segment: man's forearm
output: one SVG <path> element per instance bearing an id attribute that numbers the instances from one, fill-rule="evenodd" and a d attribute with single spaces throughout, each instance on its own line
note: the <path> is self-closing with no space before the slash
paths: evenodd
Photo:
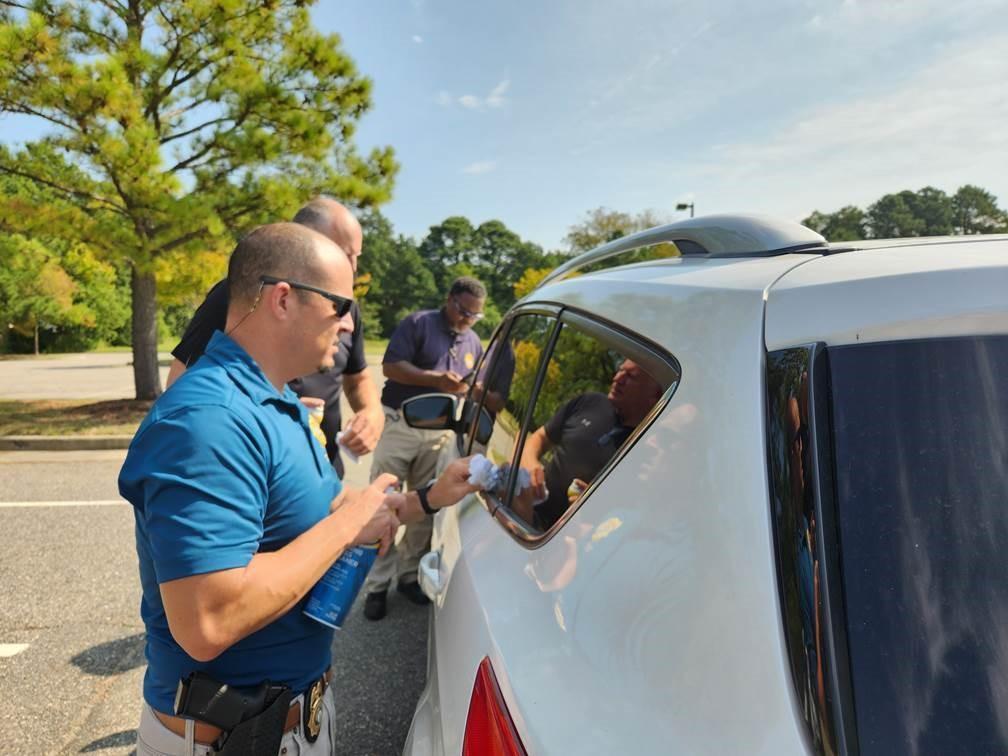
<path id="1" fill-rule="evenodd" d="M 172 385 L 187 369 L 186 365 L 176 358 L 173 358 L 166 380 L 166 389 Z"/>
<path id="2" fill-rule="evenodd" d="M 354 374 L 344 375 L 343 382 L 343 390 L 352 409 L 356 412 L 374 413 L 378 415 L 382 414 L 380 398 L 376 385 L 371 379 L 367 370 Z"/>
<path id="3" fill-rule="evenodd" d="M 285 614 L 311 589 L 329 567 L 352 542 L 357 532 L 350 533 L 338 510 L 276 552 L 256 553 L 246 567 L 189 577 L 162 584 L 161 592 L 172 635 L 188 654 L 199 661 L 207 661 L 214 658 L 235 643 Z"/>
<path id="4" fill-rule="evenodd" d="M 528 468 L 538 463 L 542 457 L 552 446 L 545 431 L 545 427 L 541 427 L 527 437 L 522 452 L 521 458 L 519 462 L 522 467 Z"/>

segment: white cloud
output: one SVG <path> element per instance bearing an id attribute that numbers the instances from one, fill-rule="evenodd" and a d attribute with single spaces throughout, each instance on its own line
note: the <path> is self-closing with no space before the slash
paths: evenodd
<path id="1" fill-rule="evenodd" d="M 487 106 L 494 108 L 501 108 L 506 102 L 504 95 L 507 91 L 510 85 L 510 81 L 506 79 L 500 82 L 490 93 L 485 100 Z"/>
<path id="2" fill-rule="evenodd" d="M 412 38 L 413 42 L 417 44 L 422 44 L 424 40 L 423 39 L 420 35 L 413 35 Z"/>
<path id="3" fill-rule="evenodd" d="M 500 82 L 484 97 L 471 94 L 467 94 L 460 96 L 456 99 L 446 91 L 441 91 L 437 99 L 438 104 L 446 106 L 456 102 L 464 108 L 474 110 L 499 109 L 506 105 L 508 101 L 504 96 L 510 86 L 510 82 L 507 78 Z"/>
<path id="4" fill-rule="evenodd" d="M 460 170 L 463 174 L 474 175 L 479 175 L 488 173 L 496 169 L 497 162 L 493 160 L 489 160 L 485 161 L 479 161 L 471 163 Z"/>
<path id="5" fill-rule="evenodd" d="M 951 192 L 965 182 L 993 188 L 1003 182 L 1000 172 L 1008 162 L 1008 134 L 1002 126 L 1008 119 L 1008 98 L 1004 86 L 1005 66 L 1003 50 L 1008 49 L 1008 33 L 998 31 L 986 39 L 976 39 L 945 54 L 901 84 L 859 99 L 847 100 L 795 115 L 793 122 L 764 140 L 715 145 L 710 162 L 699 171 L 726 184 L 761 185 L 764 196 L 789 197 L 792 203 L 815 202 L 820 210 L 833 210 L 843 204 L 868 204 L 887 192 L 933 185 Z M 795 206 L 792 211 L 802 213 L 812 209 Z"/>

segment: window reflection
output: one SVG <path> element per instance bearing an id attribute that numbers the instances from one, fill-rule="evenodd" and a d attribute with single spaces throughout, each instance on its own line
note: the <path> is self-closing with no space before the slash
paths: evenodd
<path id="1" fill-rule="evenodd" d="M 540 361 L 556 323 L 554 318 L 536 313 L 517 317 L 505 338 L 498 338 L 490 346 L 474 386 L 473 397 L 482 401 L 493 422 L 493 430 L 485 450 L 474 444 L 471 451 L 484 453 L 496 466 L 510 465 L 521 424 L 526 414 Z M 502 475 L 499 489 L 491 492 L 500 502 L 505 499 L 507 475 Z"/>
<path id="2" fill-rule="evenodd" d="M 635 362 L 568 325 L 563 325 L 548 364 L 545 381 L 536 399 L 528 432 L 524 440 L 511 506 L 514 514 L 536 529 L 548 530 L 577 502 L 663 395 L 665 387 Z"/>
<path id="3" fill-rule="evenodd" d="M 821 530 L 816 511 L 814 470 L 809 432 L 811 420 L 809 412 L 810 397 L 809 374 L 812 351 L 803 348 L 771 353 L 768 357 L 767 373 L 769 454 L 778 556 L 780 562 L 782 601 L 791 667 L 800 706 L 813 740 L 820 752 L 832 753 L 836 751 L 828 701 L 827 671 L 823 655 L 825 650 L 823 598 L 819 576 L 821 567 L 819 556 Z"/>

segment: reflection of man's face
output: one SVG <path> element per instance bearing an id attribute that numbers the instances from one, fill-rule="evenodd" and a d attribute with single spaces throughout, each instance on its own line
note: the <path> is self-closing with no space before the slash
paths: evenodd
<path id="1" fill-rule="evenodd" d="M 651 409 L 661 394 L 661 389 L 657 382 L 638 365 L 630 360 L 625 360 L 620 366 L 612 380 L 608 397 L 619 414 L 624 424 L 635 425 L 641 421 Z"/>

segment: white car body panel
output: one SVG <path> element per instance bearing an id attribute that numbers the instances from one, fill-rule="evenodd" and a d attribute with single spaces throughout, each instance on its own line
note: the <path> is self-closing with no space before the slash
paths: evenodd
<path id="1" fill-rule="evenodd" d="M 536 292 L 536 301 L 561 302 L 610 319 L 666 346 L 683 366 L 683 379 L 671 401 L 647 433 L 550 542 L 533 551 L 515 542 L 481 505 L 468 503 L 439 516 L 434 542 L 448 586 L 435 608 L 434 635 L 443 754 L 460 754 L 472 683 L 479 661 L 488 654 L 521 737 L 530 754 L 641 752 L 746 753 L 803 753 L 784 662 L 769 525 L 765 462 L 747 451 L 762 445 L 762 323 L 765 286 L 811 256 L 796 255 L 740 264 L 699 265 L 690 260 L 675 260 L 559 282 Z M 725 360 L 715 365 L 698 358 L 718 343 Z M 715 278 L 709 268 L 731 266 L 734 287 L 724 287 L 725 269 Z M 655 297 L 654 307 L 639 306 L 646 297 Z"/>
<path id="2" fill-rule="evenodd" d="M 905 245 L 835 254 L 793 270 L 774 286 L 768 301 L 766 328 L 767 350 L 818 341 L 831 345 L 873 342 L 911 338 L 1008 333 L 1008 317 L 1005 306 L 1008 283 L 1008 238 L 976 239 L 972 245 Z"/>
<path id="3" fill-rule="evenodd" d="M 1008 240 L 977 247 L 921 246 L 830 255 L 794 254 L 738 260 L 672 259 L 563 279 L 544 286 L 518 304 L 557 303 L 612 322 L 666 349 L 682 366 L 680 385 L 650 427 L 561 528 L 536 550 L 516 542 L 474 497 L 437 517 L 433 544 L 445 590 L 434 600 L 429 677 L 404 753 L 460 755 L 473 681 L 481 659 L 488 655 L 522 742 L 530 754 L 690 753 L 805 754 L 809 749 L 787 662 L 774 560 L 765 453 L 764 351 L 818 341 L 836 344 L 921 336 L 1008 332 Z M 968 296 L 948 297 L 949 281 Z"/>

